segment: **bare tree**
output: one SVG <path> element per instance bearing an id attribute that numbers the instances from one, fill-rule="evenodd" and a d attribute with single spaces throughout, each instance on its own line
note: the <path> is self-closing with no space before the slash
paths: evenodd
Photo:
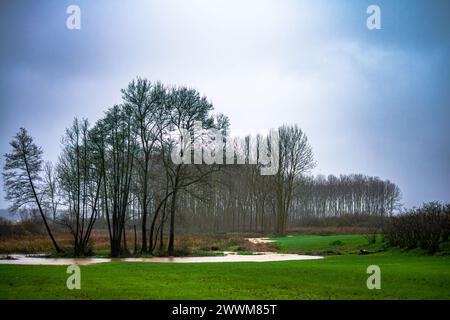
<path id="1" fill-rule="evenodd" d="M 182 158 L 187 155 L 190 159 L 193 153 L 192 146 L 201 142 L 204 137 L 201 128 L 196 128 L 196 124 L 200 123 L 203 129 L 225 129 L 229 122 L 222 116 L 214 117 L 211 113 L 213 107 L 211 103 L 207 101 L 206 97 L 201 97 L 199 93 L 195 90 L 182 87 L 180 88 L 173 88 L 169 94 L 167 103 L 170 110 L 170 127 L 181 140 L 179 145 L 181 146 L 179 156 Z M 174 255 L 175 214 L 177 207 L 177 202 L 180 191 L 185 190 L 189 187 L 204 180 L 207 176 L 218 169 L 215 165 L 209 165 L 177 163 L 173 164 L 169 158 L 176 143 L 170 137 L 161 135 L 162 157 L 170 184 L 171 193 L 169 238 L 168 245 L 168 251 L 169 255 Z M 187 132 L 190 137 L 185 137 Z"/>
<path id="2" fill-rule="evenodd" d="M 57 184 L 57 179 L 53 165 L 50 161 L 44 162 L 44 200 L 45 206 L 49 208 L 51 212 L 53 221 L 55 223 L 58 210 L 60 203 L 58 195 Z"/>
<path id="3" fill-rule="evenodd" d="M 133 128 L 132 113 L 129 107 L 125 105 L 117 105 L 108 110 L 104 118 L 99 120 L 93 130 L 92 138 L 95 142 L 95 151 L 99 159 L 99 168 L 103 186 L 101 194 L 107 222 L 110 240 L 111 250 L 111 255 L 116 258 L 124 252 L 126 239 L 125 234 L 126 230 L 125 225 L 131 196 L 132 180 L 135 163 L 136 154 L 138 149 L 135 131 Z"/>
<path id="4" fill-rule="evenodd" d="M 86 119 L 82 120 L 75 119 L 72 126 L 66 130 L 66 134 L 63 140 L 64 147 L 58 163 L 58 176 L 61 188 L 66 196 L 65 201 L 67 208 L 67 214 L 63 220 L 74 237 L 74 253 L 76 256 L 89 254 L 89 242 L 93 226 L 97 218 L 101 183 L 102 177 L 99 173 L 98 167 L 95 160 L 95 153 L 92 146 L 89 129 L 89 124 Z"/>
<path id="5" fill-rule="evenodd" d="M 127 88 L 122 90 L 123 99 L 131 111 L 137 136 L 139 140 L 141 155 L 136 158 L 140 169 L 137 178 L 137 183 L 139 190 L 141 202 L 142 232 L 142 252 L 147 252 L 147 218 L 149 214 L 149 186 L 151 182 L 151 160 L 153 149 L 158 141 L 159 133 L 163 128 L 166 122 L 165 105 L 165 90 L 161 83 L 152 84 L 149 80 L 137 78 L 130 83 Z"/>
<path id="6" fill-rule="evenodd" d="M 300 128 L 296 125 L 288 126 L 285 125 L 279 128 L 279 170 L 274 179 L 276 194 L 277 208 L 276 233 L 280 235 L 285 235 L 289 211 L 291 205 L 293 192 L 298 186 L 299 177 L 315 166 L 312 150 L 309 144 L 306 136 Z"/>

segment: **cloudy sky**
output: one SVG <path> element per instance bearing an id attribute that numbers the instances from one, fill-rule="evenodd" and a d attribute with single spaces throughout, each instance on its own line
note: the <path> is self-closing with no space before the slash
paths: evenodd
<path id="1" fill-rule="evenodd" d="M 26 127 L 44 149 L 46 159 L 55 161 L 59 152 L 60 138 L 75 116 L 89 118 L 92 123 L 100 117 L 106 108 L 121 101 L 120 89 L 136 76 L 175 85 L 186 85 L 196 88 L 212 101 L 216 110 L 230 116 L 233 133 L 264 132 L 283 123 L 298 123 L 309 137 L 318 165 L 314 172 L 322 174 L 363 173 L 391 180 L 401 187 L 404 205 L 411 206 L 432 200 L 450 201 L 450 34 L 450 0 L 418 1 L 345 0 L 337 1 L 262 0 L 76 1 L 26 1 L 8 0 L 0 3 L 0 154 L 9 151 L 8 142 L 21 126 Z M 367 30 L 367 6 L 374 3 L 381 8 L 382 30 Z M 68 30 L 66 7 L 76 3 L 81 9 L 81 30 Z M 0 208 L 7 207 L 2 190 Z"/>

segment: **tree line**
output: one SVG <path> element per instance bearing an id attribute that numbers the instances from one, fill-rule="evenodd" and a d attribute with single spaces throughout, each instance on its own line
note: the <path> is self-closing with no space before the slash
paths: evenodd
<path id="1" fill-rule="evenodd" d="M 294 203 L 295 211 L 304 216 L 311 216 L 324 217 L 344 215 L 362 215 L 360 214 L 391 216 L 395 210 L 399 209 L 399 203 L 401 196 L 400 188 L 394 183 L 388 180 L 382 180 L 377 177 L 373 177 L 360 174 L 353 174 L 349 175 L 341 175 L 337 177 L 333 175 L 326 177 L 319 175 L 315 177 L 306 177 L 302 179 L 299 187 L 296 193 L 296 197 Z"/>
<path id="2" fill-rule="evenodd" d="M 253 156 L 252 141 L 262 141 L 260 136 L 243 138 L 245 147 L 242 152 L 236 151 L 234 158 L 247 160 L 235 165 L 217 164 L 194 164 L 172 161 L 173 152 L 193 154 L 192 146 L 203 141 L 204 137 L 193 129 L 200 122 L 203 129 L 214 129 L 228 139 L 230 127 L 229 119 L 225 115 L 215 113 L 212 103 L 197 91 L 187 87 L 171 87 L 137 78 L 122 90 L 122 103 L 109 108 L 101 119 L 91 125 L 87 119 L 75 119 L 61 139 L 61 151 L 56 165 L 43 161 L 41 148 L 36 145 L 26 129 L 22 128 L 11 142 L 11 152 L 6 155 L 3 175 L 7 201 L 11 203 L 12 212 L 24 207 L 37 208 L 57 252 L 61 251 L 51 231 L 48 220 L 64 225 L 73 238 L 73 255 L 88 255 L 92 231 L 98 221 L 106 225 L 110 241 L 111 257 L 129 254 L 126 241 L 129 227 L 140 230 L 139 253 L 165 252 L 174 256 L 175 232 L 185 226 L 195 229 L 218 231 L 269 231 L 284 235 L 289 221 L 303 214 L 338 214 L 345 212 L 383 215 L 391 213 L 400 194 L 396 185 L 375 178 L 359 176 L 342 177 L 324 183 L 322 178 L 308 178 L 307 174 L 316 165 L 306 134 L 296 125 L 283 125 L 276 130 L 278 140 L 276 153 L 279 170 L 273 175 L 260 175 L 263 164 L 248 164 Z M 275 153 L 268 140 L 267 149 Z M 189 138 L 183 138 L 186 132 L 190 133 Z M 186 148 L 176 149 L 181 144 Z"/>
<path id="3" fill-rule="evenodd" d="M 272 232 L 279 233 L 278 224 L 280 217 L 278 213 L 278 195 L 277 176 L 260 176 L 257 166 L 228 166 L 210 176 L 210 183 L 197 186 L 195 191 L 180 198 L 183 219 L 179 226 L 187 231 L 232 232 Z M 382 218 L 391 216 L 400 210 L 400 190 L 397 185 L 387 180 L 360 174 L 333 176 L 315 176 L 302 174 L 296 178 L 296 184 L 292 192 L 287 224 L 289 226 L 301 226 L 312 218 L 317 219 L 332 217 L 373 216 Z"/>

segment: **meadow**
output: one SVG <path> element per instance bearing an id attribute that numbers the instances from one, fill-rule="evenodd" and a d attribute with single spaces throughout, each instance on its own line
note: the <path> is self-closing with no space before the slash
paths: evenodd
<path id="1" fill-rule="evenodd" d="M 218 263 L 191 263 L 187 264 L 165 263 L 145 263 L 115 262 L 81 266 L 82 284 L 80 290 L 67 290 L 66 285 L 66 266 L 46 266 L 0 265 L 0 299 L 224 299 L 228 300 L 239 299 L 450 299 L 450 257 L 445 251 L 432 256 L 418 250 L 406 251 L 395 248 L 386 248 L 380 237 L 375 244 L 369 245 L 364 235 L 297 235 L 274 239 L 277 252 L 325 254 L 324 259 L 305 261 Z M 381 270 L 381 290 L 369 290 L 365 284 L 368 276 L 366 272 L 368 265 L 378 265 Z M 366 250 L 369 254 L 357 254 L 361 250 Z"/>

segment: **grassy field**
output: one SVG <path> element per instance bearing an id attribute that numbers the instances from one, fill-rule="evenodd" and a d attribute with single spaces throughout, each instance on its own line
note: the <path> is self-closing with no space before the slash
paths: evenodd
<path id="1" fill-rule="evenodd" d="M 370 244 L 364 235 L 346 234 L 348 235 L 331 235 L 327 236 L 317 235 L 304 235 L 290 236 L 279 238 L 272 238 L 275 240 L 275 244 L 279 246 L 278 252 L 285 253 L 292 253 L 316 255 L 333 255 L 340 254 L 357 253 L 362 249 L 372 252 L 378 252 L 386 249 L 386 245 L 382 241 L 381 235 L 377 235 L 377 242 L 373 244 Z"/>
<path id="2" fill-rule="evenodd" d="M 137 263 L 109 263 L 85 266 L 81 266 L 82 278 L 81 290 L 67 290 L 66 285 L 66 266 L 34 266 L 0 265 L 0 299 L 7 299 L 450 299 L 450 255 L 428 256 L 419 252 L 402 252 L 396 249 L 365 255 L 352 254 L 362 248 L 372 251 L 379 251 L 383 247 L 381 243 L 368 246 L 364 237 L 360 235 L 312 236 L 294 236 L 276 239 L 281 252 L 311 253 L 332 251 L 341 254 L 328 256 L 322 260 L 249 263 L 209 263 L 187 264 Z M 381 268 L 381 290 L 368 290 L 366 286 L 367 275 L 366 270 L 368 266 L 376 264 Z"/>

